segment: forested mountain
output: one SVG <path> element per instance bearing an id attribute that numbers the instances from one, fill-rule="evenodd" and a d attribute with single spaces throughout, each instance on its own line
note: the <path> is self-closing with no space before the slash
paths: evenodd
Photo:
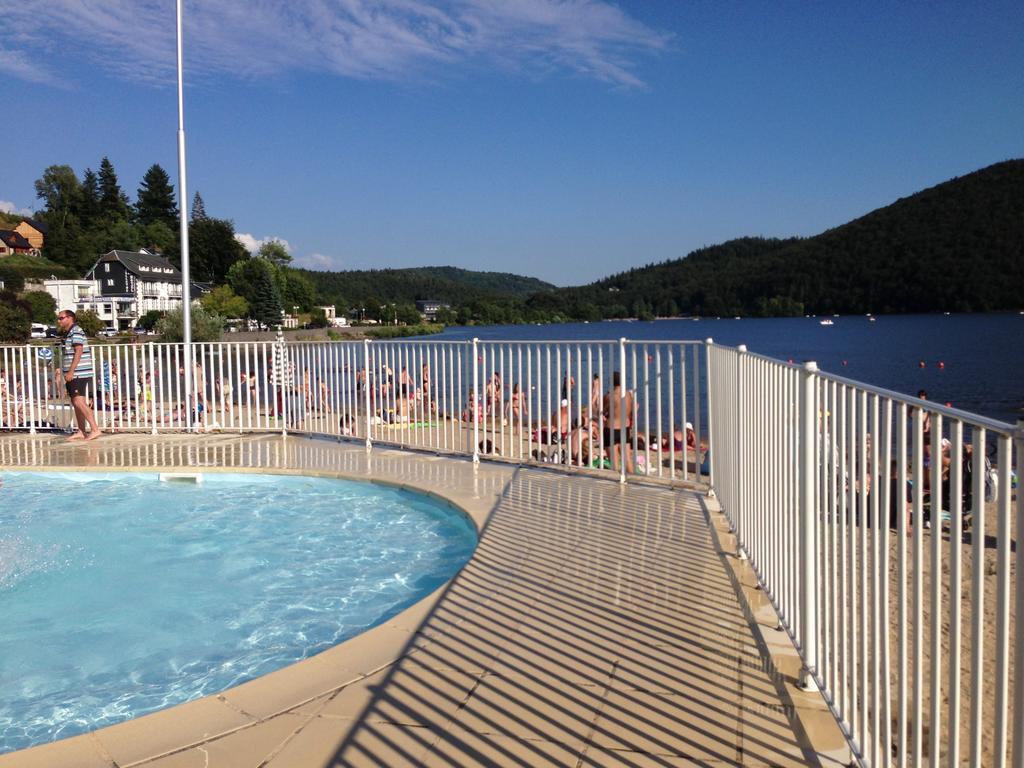
<path id="1" fill-rule="evenodd" d="M 684 258 L 629 270 L 585 286 L 559 289 L 534 278 L 446 267 L 320 272 L 292 268 L 291 257 L 279 243 L 266 244 L 255 260 L 236 242 L 232 221 L 209 218 L 197 193 L 189 224 L 193 278 L 228 286 L 248 301 L 249 316 L 279 317 L 281 308 L 334 304 L 343 315 L 355 309 L 362 318 L 416 318 L 412 301 L 432 298 L 452 305 L 445 322 L 503 323 L 681 315 L 792 315 L 799 314 L 1017 310 L 1024 305 L 1024 159 L 999 163 L 915 194 L 813 237 L 784 239 L 742 238 L 695 251 Z M 133 206 L 120 188 L 112 164 L 104 157 L 98 174 L 88 170 L 80 181 L 69 166 L 50 166 L 35 186 L 46 207 L 35 215 L 51 227 L 43 256 L 77 274 L 109 248 L 157 247 L 176 260 L 178 211 L 167 175 L 156 164 L 147 171 Z M 270 271 L 275 287 L 274 301 L 259 300 L 257 266 Z M 10 271 L 26 271 L 9 258 Z M 241 310 L 222 310 L 233 316 Z"/>
<path id="2" fill-rule="evenodd" d="M 583 318 L 688 314 L 711 315 L 783 315 L 808 313 L 978 311 L 1020 309 L 1024 302 L 1024 160 L 1009 160 L 935 186 L 811 238 L 777 239 L 743 238 L 695 251 L 685 258 L 624 272 L 583 287 L 565 289 L 531 299 L 533 307 L 562 307 L 570 316 Z"/>
<path id="3" fill-rule="evenodd" d="M 371 297 L 383 303 L 407 303 L 422 299 L 436 299 L 455 305 L 478 299 L 499 297 L 524 298 L 535 293 L 553 290 L 554 286 L 538 279 L 506 273 L 474 271 L 452 267 L 419 267 L 402 269 L 358 270 L 338 272 L 323 272 L 300 270 L 316 284 L 319 298 L 330 303 L 362 302 Z"/>

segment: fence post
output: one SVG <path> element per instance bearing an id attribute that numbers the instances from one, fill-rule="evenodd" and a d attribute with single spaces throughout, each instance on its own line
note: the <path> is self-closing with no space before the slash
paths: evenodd
<path id="1" fill-rule="evenodd" d="M 624 485 L 627 481 L 626 463 L 628 452 L 631 448 L 631 440 L 627 440 L 627 390 L 628 384 L 626 366 L 626 338 L 622 336 L 619 340 L 620 401 L 619 407 L 620 433 L 620 477 L 619 482 Z M 614 443 L 610 450 L 615 451 Z"/>
<path id="2" fill-rule="evenodd" d="M 147 408 L 152 423 L 151 428 L 151 434 L 155 435 L 158 434 L 157 423 L 157 412 L 158 404 L 162 404 L 162 401 L 157 398 L 158 387 L 163 385 L 162 379 L 158 381 L 155 366 L 155 344 L 151 343 L 146 345 L 148 349 L 150 381 L 149 391 L 151 392 L 151 398 L 150 402 L 151 406 Z M 145 403 L 145 377 L 143 377 L 143 400 Z"/>
<path id="3" fill-rule="evenodd" d="M 473 450 L 472 457 L 474 468 L 478 466 L 480 461 L 479 448 L 479 420 L 477 415 L 481 409 L 481 393 L 479 389 L 478 375 L 479 371 L 478 338 L 474 337 L 472 340 L 472 357 L 471 361 L 472 369 L 472 376 L 474 399 L 472 408 L 470 408 L 469 415 L 473 424 Z"/>
<path id="4" fill-rule="evenodd" d="M 279 326 L 273 355 L 277 358 L 276 373 L 276 384 L 279 389 L 281 406 L 279 415 L 281 423 L 281 437 L 287 437 L 288 392 L 289 368 L 283 331 Z"/>
<path id="5" fill-rule="evenodd" d="M 374 379 L 371 372 L 370 338 L 363 338 L 364 358 L 364 393 L 366 416 L 366 437 L 365 446 L 368 454 L 372 449 L 371 431 L 373 416 L 371 408 L 371 389 Z"/>
<path id="6" fill-rule="evenodd" d="M 35 435 L 37 431 L 36 426 L 38 409 L 34 395 L 35 361 L 32 352 L 32 348 L 30 344 L 26 344 L 23 362 L 23 369 L 27 374 L 26 378 L 25 407 L 23 410 L 23 418 L 28 418 L 30 425 L 30 434 Z"/>
<path id="7" fill-rule="evenodd" d="M 799 534 L 800 644 L 804 662 L 801 672 L 800 686 L 805 690 L 818 690 L 814 678 L 817 669 L 816 649 L 818 596 L 815 575 L 816 514 L 814 497 L 816 460 L 815 456 L 817 417 L 815 395 L 818 377 L 818 369 L 815 361 L 804 362 L 801 377 L 799 427 Z"/>
<path id="8" fill-rule="evenodd" d="M 734 422 L 735 426 L 732 437 L 733 463 L 732 491 L 731 495 L 735 506 L 735 512 L 733 516 L 733 529 L 736 535 L 737 555 L 740 560 L 748 560 L 747 549 L 744 541 L 746 522 L 745 514 L 746 504 L 744 483 L 746 478 L 742 465 L 743 451 L 741 447 L 741 435 L 744 414 L 743 357 L 747 352 L 747 345 L 737 345 L 735 376 L 736 398 Z"/>
<path id="9" fill-rule="evenodd" d="M 706 414 L 708 447 L 707 453 L 708 475 L 708 497 L 715 498 L 716 494 L 714 482 L 713 461 L 712 462 L 714 444 L 713 421 L 713 400 L 712 380 L 711 349 L 713 345 L 713 338 L 709 337 L 705 341 L 706 385 L 706 396 L 708 405 Z M 700 453 L 700 412 L 699 393 L 695 392 L 695 408 L 698 424 L 696 454 L 698 463 L 697 467 L 698 481 L 700 477 L 700 466 L 702 462 L 702 457 Z"/>
<path id="10" fill-rule="evenodd" d="M 1014 632 L 1015 640 L 1014 656 L 1013 707 L 1013 753 L 1011 765 L 1018 767 L 1024 765 L 1024 569 L 1018 561 L 1015 571 L 1016 586 L 1014 619 L 1016 624 Z M 1016 462 L 1015 467 L 1018 485 L 1024 473 L 1024 419 L 1018 419 L 1014 437 Z M 1016 497 L 1016 543 L 1024 540 L 1024 494 L 1018 486 Z M 998 489 L 1004 493 L 1012 493 L 1012 488 Z"/>

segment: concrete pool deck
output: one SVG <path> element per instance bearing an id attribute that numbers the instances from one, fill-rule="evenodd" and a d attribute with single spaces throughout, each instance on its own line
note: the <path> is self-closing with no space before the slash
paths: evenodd
<path id="1" fill-rule="evenodd" d="M 51 766 L 179 768 L 207 766 L 522 766 L 848 765 L 849 747 L 820 695 L 798 689 L 799 660 L 747 564 L 735 558 L 735 544 L 717 507 L 700 492 L 566 475 L 552 470 L 484 462 L 475 470 L 470 461 L 376 447 L 370 454 L 358 443 L 278 436 L 223 436 L 115 435 L 90 443 L 70 443 L 54 436 L 0 435 L 0 469 L 121 470 L 195 472 L 253 470 L 379 480 L 437 494 L 467 512 L 480 530 L 479 546 L 468 565 L 444 587 L 397 617 L 320 655 L 222 693 L 84 735 L 1 756 L 0 766 Z"/>

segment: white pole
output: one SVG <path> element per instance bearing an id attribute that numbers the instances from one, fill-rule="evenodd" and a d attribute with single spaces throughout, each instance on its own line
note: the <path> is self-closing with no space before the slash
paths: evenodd
<path id="1" fill-rule="evenodd" d="M 473 406 L 469 408 L 469 415 L 473 424 L 473 441 L 472 460 L 475 469 L 479 464 L 479 423 L 476 415 L 480 408 L 482 394 L 479 387 L 480 383 L 479 378 L 479 352 L 478 348 L 479 342 L 478 338 L 472 338 L 472 378 L 474 397 Z"/>
<path id="2" fill-rule="evenodd" d="M 183 73 L 182 24 L 183 0 L 176 0 L 178 124 L 177 139 L 179 179 L 179 192 L 183 323 L 185 382 L 184 396 L 186 407 L 185 427 L 188 432 L 192 429 L 193 405 L 191 401 L 193 372 L 192 361 L 190 274 L 187 209 L 187 193 L 184 120 L 183 113 Z"/>
<path id="3" fill-rule="evenodd" d="M 799 494 L 800 519 L 799 524 L 800 548 L 798 560 L 800 564 L 799 580 L 800 586 L 800 643 L 805 663 L 801 673 L 801 687 L 805 690 L 818 690 L 813 676 L 817 673 L 817 648 L 815 641 L 817 634 L 817 583 L 815 577 L 816 514 L 814 492 L 816 460 L 815 451 L 815 433 L 817 426 L 817 414 L 815 399 L 817 364 L 813 362 L 806 362 L 803 366 L 800 397 L 799 476 L 800 481 Z M 865 531 L 862 517 L 862 531 Z"/>

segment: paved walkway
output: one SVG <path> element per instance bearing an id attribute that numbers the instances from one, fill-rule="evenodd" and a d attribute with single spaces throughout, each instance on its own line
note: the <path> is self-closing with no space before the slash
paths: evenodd
<path id="1" fill-rule="evenodd" d="M 474 559 L 445 588 L 390 622 L 309 661 L 220 695 L 90 734 L 0 758 L 0 766 L 68 765 L 170 768 L 198 766 L 526 766 L 837 765 L 850 759 L 845 744 L 819 696 L 795 689 L 796 658 L 752 584 L 748 568 L 731 556 L 720 518 L 698 493 L 568 476 L 556 472 L 483 463 L 475 473 L 469 462 L 376 449 L 369 457 L 361 446 L 289 437 L 112 437 L 87 445 L 61 443 L 49 437 L 0 436 L 0 465 L 152 468 L 249 467 L 379 478 L 437 492 L 467 510 L 482 529 Z"/>

